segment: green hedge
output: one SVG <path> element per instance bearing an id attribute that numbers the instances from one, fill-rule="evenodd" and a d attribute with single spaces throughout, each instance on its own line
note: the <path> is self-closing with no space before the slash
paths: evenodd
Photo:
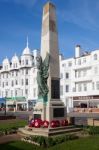
<path id="1" fill-rule="evenodd" d="M 99 134 L 99 127 L 97 126 L 91 126 L 93 127 L 89 127 L 88 130 L 89 134 L 92 135 Z"/>
<path id="2" fill-rule="evenodd" d="M 51 137 L 35 136 L 25 137 L 26 140 L 30 140 L 35 142 L 39 144 L 40 146 L 45 147 L 50 147 L 55 145 L 58 144 L 62 143 L 69 140 L 73 140 L 78 138 L 79 137 L 73 134 L 69 134 L 71 135 L 66 135 L 54 137 L 53 138 Z"/>

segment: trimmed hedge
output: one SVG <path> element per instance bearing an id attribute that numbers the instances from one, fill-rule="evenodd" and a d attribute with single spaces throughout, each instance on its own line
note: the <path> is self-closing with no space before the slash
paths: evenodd
<path id="1" fill-rule="evenodd" d="M 90 135 L 94 135 L 99 134 L 99 127 L 97 126 L 93 126 L 91 127 L 90 128 L 89 126 L 88 131 Z"/>
<path id="2" fill-rule="evenodd" d="M 66 141 L 71 140 L 78 139 L 78 136 L 77 136 L 73 134 L 69 134 L 71 135 L 66 135 L 55 137 L 54 138 L 50 137 L 36 136 L 25 137 L 25 140 L 30 141 L 32 141 L 39 144 L 40 146 L 45 147 L 50 147 L 55 145 L 58 144 L 62 143 Z"/>

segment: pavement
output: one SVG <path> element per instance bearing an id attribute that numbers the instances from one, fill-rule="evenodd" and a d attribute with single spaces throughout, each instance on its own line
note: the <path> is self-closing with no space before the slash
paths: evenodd
<path id="1" fill-rule="evenodd" d="M 28 120 L 30 115 L 33 115 L 33 111 L 20 111 L 14 112 L 8 111 L 10 112 L 6 112 L 6 116 L 13 115 L 11 116 L 16 116 L 17 118 L 22 119 Z M 5 115 L 5 112 L 4 111 L 0 111 L 0 116 Z"/>
<path id="2" fill-rule="evenodd" d="M 5 135 L 0 137 L 0 144 L 7 143 L 12 141 L 16 141 L 20 140 L 22 136 L 21 136 L 17 134 L 12 134 L 10 135 Z"/>

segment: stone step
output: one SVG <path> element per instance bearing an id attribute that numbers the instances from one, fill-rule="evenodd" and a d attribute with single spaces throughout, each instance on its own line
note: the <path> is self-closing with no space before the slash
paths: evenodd
<path id="1" fill-rule="evenodd" d="M 54 128 L 49 128 L 49 131 L 54 131 L 58 130 L 67 129 L 75 128 L 75 126 L 71 125 L 73 126 L 65 126 Z"/>
<path id="2" fill-rule="evenodd" d="M 72 128 L 70 129 L 58 130 L 49 132 L 49 136 L 54 135 L 67 133 L 73 133 L 83 130 L 80 128 Z"/>
<path id="3" fill-rule="evenodd" d="M 76 128 L 73 127 L 69 128 L 59 128 L 61 129 L 58 128 L 54 130 L 54 128 L 50 130 L 46 129 L 45 131 L 44 128 L 40 128 L 36 129 L 38 128 L 33 128 L 33 130 L 29 131 L 28 129 L 24 128 L 19 128 L 18 132 L 21 134 L 24 134 L 25 136 L 28 135 L 26 136 L 30 135 L 34 135 L 47 136 L 55 135 L 67 133 L 73 133 L 83 130 L 80 128 Z"/>

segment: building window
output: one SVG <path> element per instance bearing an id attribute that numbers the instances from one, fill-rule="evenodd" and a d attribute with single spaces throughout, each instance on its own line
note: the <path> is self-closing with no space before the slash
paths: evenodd
<path id="1" fill-rule="evenodd" d="M 97 81 L 96 84 L 96 89 L 99 90 L 99 81 Z"/>
<path id="2" fill-rule="evenodd" d="M 87 91 L 87 84 L 85 82 L 83 86 L 84 86 L 84 91 Z"/>
<path id="3" fill-rule="evenodd" d="M 5 96 L 8 97 L 8 91 L 5 91 Z"/>
<path id="4" fill-rule="evenodd" d="M 16 85 L 18 85 L 18 81 L 17 80 L 15 81 Z"/>
<path id="5" fill-rule="evenodd" d="M 82 91 L 82 87 L 81 84 L 78 84 L 78 91 L 81 92 Z"/>
<path id="6" fill-rule="evenodd" d="M 94 69 L 94 73 L 97 74 L 98 72 L 98 67 L 95 67 Z"/>
<path id="7" fill-rule="evenodd" d="M 26 65 L 28 65 L 28 60 L 26 58 Z"/>
<path id="8" fill-rule="evenodd" d="M 69 77 L 69 73 L 64 74 L 66 75 L 66 79 L 70 78 Z"/>
<path id="9" fill-rule="evenodd" d="M 22 78 L 21 83 L 23 86 L 24 84 L 24 80 Z"/>
<path id="10" fill-rule="evenodd" d="M 18 76 L 18 72 L 16 72 L 16 76 Z"/>
<path id="11" fill-rule="evenodd" d="M 2 87 L 4 87 L 4 81 L 2 84 Z"/>
<path id="12" fill-rule="evenodd" d="M 81 59 L 78 59 L 78 65 L 81 65 Z"/>
<path id="13" fill-rule="evenodd" d="M 26 69 L 26 75 L 28 75 L 28 69 Z"/>
<path id="14" fill-rule="evenodd" d="M 16 69 L 18 65 L 17 64 L 16 62 Z"/>
<path id="15" fill-rule="evenodd" d="M 26 85 L 28 85 L 28 79 L 25 80 Z"/>
<path id="16" fill-rule="evenodd" d="M 8 86 L 8 82 L 6 82 L 6 86 Z"/>
<path id="17" fill-rule="evenodd" d="M 92 88 L 94 91 L 94 81 L 92 84 Z"/>
<path id="18" fill-rule="evenodd" d="M 86 63 L 86 58 L 83 58 L 83 63 Z"/>
<path id="19" fill-rule="evenodd" d="M 69 85 L 66 85 L 66 92 L 69 92 Z"/>
<path id="20" fill-rule="evenodd" d="M 61 84 L 60 89 L 60 95 L 63 95 L 63 86 Z"/>
<path id="21" fill-rule="evenodd" d="M 93 58 L 94 56 L 94 60 L 97 60 L 97 54 L 94 54 Z"/>
<path id="22" fill-rule="evenodd" d="M 68 62 L 68 67 L 71 67 L 72 66 L 72 62 L 70 62 L 72 61 Z"/>
<path id="23" fill-rule="evenodd" d="M 18 92 L 17 94 L 17 90 L 15 90 L 15 96 L 17 96 Z"/>
<path id="24" fill-rule="evenodd" d="M 6 75 L 6 78 L 8 78 L 8 72 Z"/>
<path id="25" fill-rule="evenodd" d="M 14 75 L 14 70 L 12 73 L 12 78 Z"/>
<path id="26" fill-rule="evenodd" d="M 81 71 L 78 71 L 78 77 L 81 77 Z"/>
<path id="27" fill-rule="evenodd" d="M 62 64 L 62 67 L 65 67 L 65 64 Z"/>
<path id="28" fill-rule="evenodd" d="M 63 73 L 61 73 L 60 76 L 61 79 L 63 79 Z"/>
<path id="29" fill-rule="evenodd" d="M 83 77 L 85 77 L 87 73 L 87 71 L 85 70 L 83 70 Z"/>
<path id="30" fill-rule="evenodd" d="M 25 94 L 28 95 L 28 89 L 25 89 Z"/>
<path id="31" fill-rule="evenodd" d="M 11 90 L 11 97 L 13 97 L 13 90 Z"/>
<path id="32" fill-rule="evenodd" d="M 75 71 L 75 79 L 77 76 L 77 71 Z"/>
<path id="33" fill-rule="evenodd" d="M 24 75 L 24 69 L 22 69 L 22 75 Z"/>
<path id="34" fill-rule="evenodd" d="M 12 80 L 11 84 L 12 88 L 14 86 L 14 82 Z"/>

